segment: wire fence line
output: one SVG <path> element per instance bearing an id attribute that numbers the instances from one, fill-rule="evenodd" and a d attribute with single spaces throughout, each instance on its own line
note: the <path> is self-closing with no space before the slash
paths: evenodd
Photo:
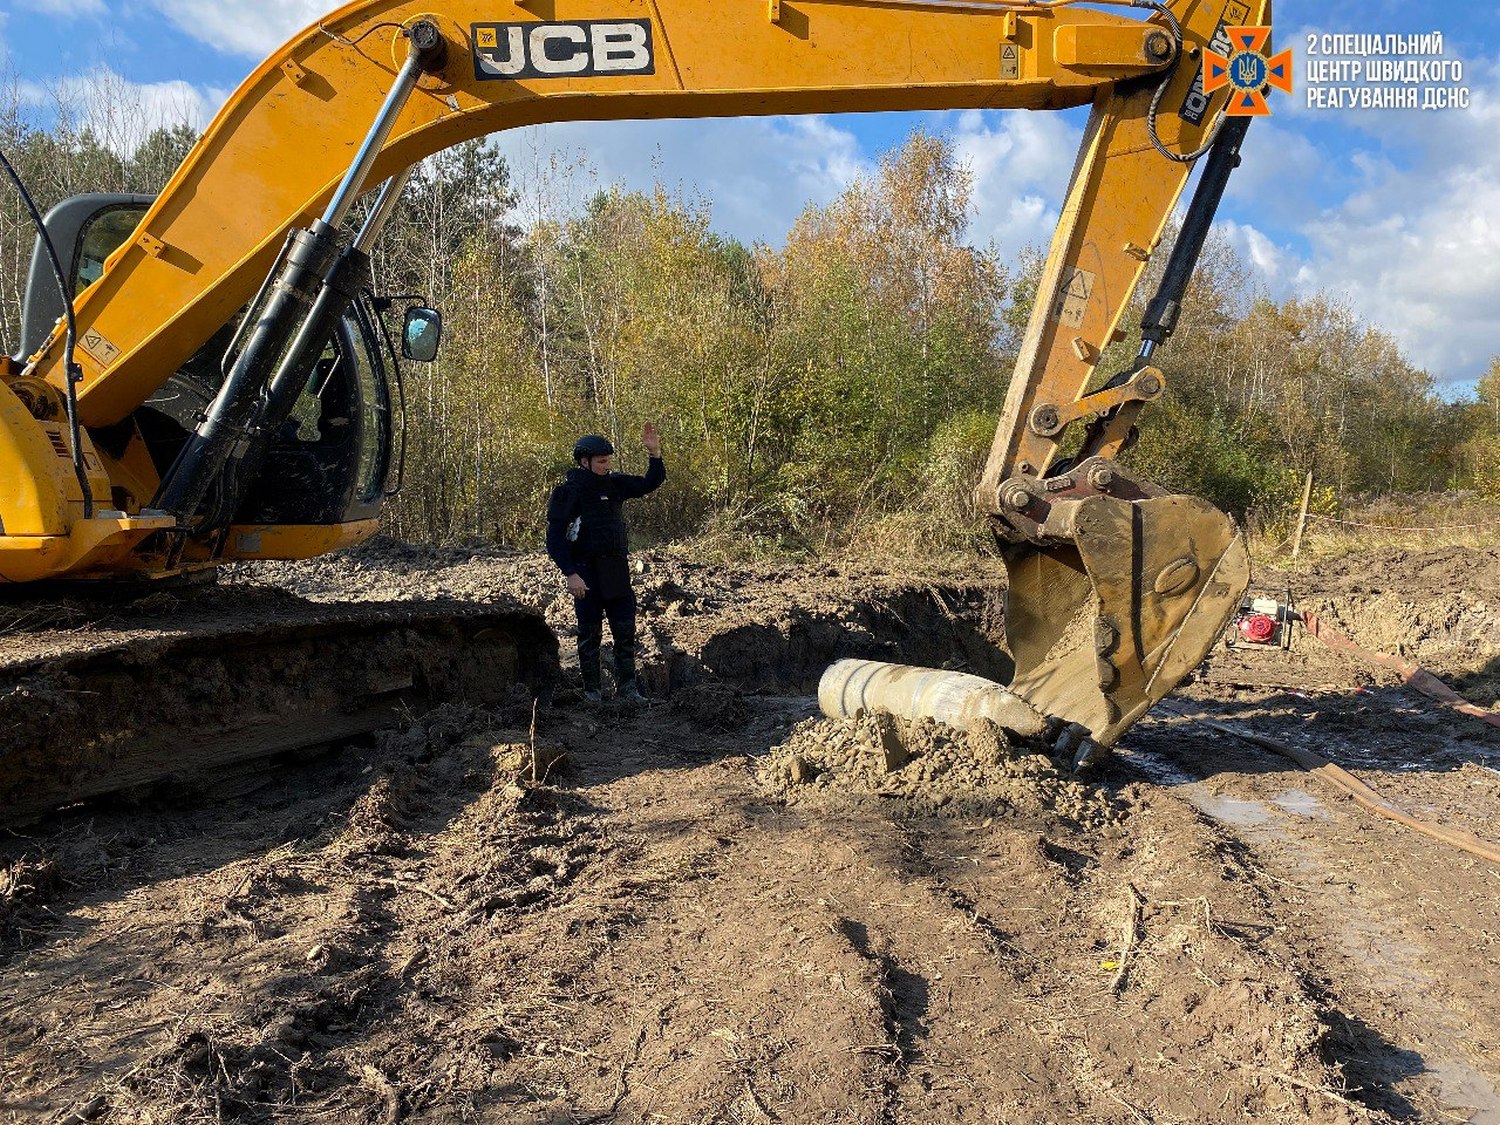
<path id="1" fill-rule="evenodd" d="M 1393 532 L 1441 532 L 1471 530 L 1500 530 L 1500 521 L 1484 523 L 1456 524 L 1429 526 L 1410 526 L 1382 524 L 1356 521 L 1308 513 L 1307 517 L 1309 521 Z"/>

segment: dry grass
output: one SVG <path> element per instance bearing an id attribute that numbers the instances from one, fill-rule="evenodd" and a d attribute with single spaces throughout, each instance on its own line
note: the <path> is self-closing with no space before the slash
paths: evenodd
<path id="1" fill-rule="evenodd" d="M 1451 547 L 1489 548 L 1500 546 L 1500 501 L 1486 500 L 1471 493 L 1441 493 L 1420 495 L 1383 497 L 1366 503 L 1344 507 L 1336 517 L 1310 517 L 1299 558 L 1300 563 L 1385 548 L 1429 550 Z M 1270 532 L 1256 527 L 1252 519 L 1251 550 L 1260 561 L 1283 566 L 1291 564 L 1291 536 L 1279 527 Z"/>
<path id="2" fill-rule="evenodd" d="M 662 544 L 651 549 L 663 557 L 728 566 L 742 566 L 748 563 L 861 565 L 905 569 L 915 566 L 964 565 L 979 557 L 995 557 L 996 551 L 986 524 L 976 518 L 960 524 L 937 522 L 930 513 L 899 511 L 853 525 L 820 525 L 796 537 L 770 537 L 736 526 L 714 524 L 692 537 Z"/>
<path id="3" fill-rule="evenodd" d="M 838 566 L 860 565 L 907 571 L 935 566 L 966 566 L 977 560 L 999 557 L 989 526 L 976 512 L 950 513 L 905 509 L 873 516 L 856 524 L 824 527 L 794 539 L 768 537 L 728 520 L 710 526 L 697 536 L 657 547 L 666 556 L 727 565 L 821 562 Z M 1336 516 L 1310 517 L 1298 561 L 1291 557 L 1292 533 L 1286 519 L 1268 523 L 1252 514 L 1246 522 L 1252 556 L 1261 564 L 1294 571 L 1325 559 L 1389 548 L 1418 551 L 1457 547 L 1482 549 L 1500 546 L 1500 500 L 1487 500 L 1469 492 L 1386 497 L 1339 507 Z"/>

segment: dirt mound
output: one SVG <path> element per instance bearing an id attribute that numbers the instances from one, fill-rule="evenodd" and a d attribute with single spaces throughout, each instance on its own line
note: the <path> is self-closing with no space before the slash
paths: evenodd
<path id="1" fill-rule="evenodd" d="M 1474 702 L 1491 707 L 1500 695 L 1500 548 L 1448 547 L 1425 552 L 1388 548 L 1321 561 L 1302 573 L 1259 567 L 1251 584 L 1254 591 L 1279 597 L 1289 588 L 1299 609 L 1309 610 L 1363 647 L 1413 661 L 1449 679 Z M 1314 688 L 1340 682 L 1396 684 L 1396 677 L 1349 657 L 1334 655 L 1298 628 L 1289 656 L 1212 654 L 1210 670 L 1244 683 L 1263 677 Z"/>
<path id="2" fill-rule="evenodd" d="M 764 786 L 787 803 L 823 806 L 878 803 L 904 815 L 984 816 L 1053 814 L 1086 831 L 1096 831 L 1118 823 L 1120 813 L 1103 790 L 1074 780 L 1037 744 L 1014 740 L 990 720 L 980 720 L 965 731 L 932 720 L 904 721 L 881 713 L 858 719 L 824 719 L 802 721 L 761 763 L 759 774 Z"/>
<path id="3" fill-rule="evenodd" d="M 1480 671 L 1500 652 L 1500 606 L 1465 591 L 1434 597 L 1395 593 L 1345 595 L 1304 603 L 1366 649 L 1401 656 L 1444 673 L 1464 674 Z"/>
<path id="4" fill-rule="evenodd" d="M 557 569 L 544 555 L 480 546 L 469 548 L 417 546 L 380 536 L 345 552 L 302 561 L 245 563 L 224 568 L 224 582 L 243 587 L 274 586 L 311 600 L 328 602 L 379 601 L 419 598 L 452 598 L 479 605 L 509 600 L 543 609 L 564 596 Z"/>
<path id="5" fill-rule="evenodd" d="M 1295 580 L 1314 593 L 1329 594 L 1399 593 L 1414 599 L 1464 593 L 1500 602 L 1500 547 L 1481 549 L 1460 546 L 1421 551 L 1390 547 L 1367 552 L 1357 552 L 1317 562 L 1309 573 Z"/>
<path id="6" fill-rule="evenodd" d="M 749 721 L 751 712 L 743 691 L 723 684 L 704 683 L 680 689 L 671 696 L 671 706 L 674 712 L 711 731 L 731 731 L 739 729 Z"/>

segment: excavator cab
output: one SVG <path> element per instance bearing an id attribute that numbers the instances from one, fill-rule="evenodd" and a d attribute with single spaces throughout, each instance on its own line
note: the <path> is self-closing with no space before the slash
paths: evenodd
<path id="1" fill-rule="evenodd" d="M 310 371 L 289 417 L 271 440 L 261 474 L 248 489 L 233 516 L 234 527 L 346 525 L 377 519 L 383 500 L 394 493 L 404 421 L 400 405 L 398 356 L 381 311 L 391 303 L 366 292 L 346 310 Z M 223 384 L 223 359 L 237 332 L 243 310 L 168 378 L 118 429 L 122 438 L 138 433 L 157 473 L 164 476 Z M 99 193 L 75 196 L 55 206 L 44 222 L 63 264 L 73 298 L 99 279 L 110 256 L 131 237 L 156 198 L 148 195 Z M 39 239 L 33 256 L 24 305 L 21 357 L 40 347 L 63 313 L 54 274 Z M 401 337 L 401 357 L 416 362 L 435 361 L 441 336 L 441 316 L 430 308 L 409 308 Z M 243 548 L 254 543 L 241 532 Z"/>

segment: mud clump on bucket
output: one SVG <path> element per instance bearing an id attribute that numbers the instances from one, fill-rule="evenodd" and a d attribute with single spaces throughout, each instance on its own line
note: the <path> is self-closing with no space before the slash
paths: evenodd
<path id="1" fill-rule="evenodd" d="M 958 817 L 1004 815 L 1061 817 L 1090 832 L 1118 823 L 1122 815 L 1103 789 L 1077 781 L 1047 754 L 1042 743 L 1016 739 L 988 719 L 977 720 L 967 731 L 928 719 L 906 721 L 881 713 L 857 719 L 813 719 L 795 725 L 784 742 L 773 748 L 758 770 L 761 784 L 786 803 L 857 807 L 876 804 L 900 815 Z"/>

